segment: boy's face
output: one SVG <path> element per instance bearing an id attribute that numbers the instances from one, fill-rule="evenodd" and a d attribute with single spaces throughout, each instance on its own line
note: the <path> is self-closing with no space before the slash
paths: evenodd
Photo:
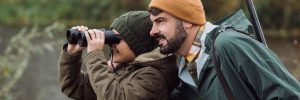
<path id="1" fill-rule="evenodd" d="M 162 12 L 156 15 L 150 14 L 150 18 L 153 23 L 153 26 L 151 32 L 150 30 L 150 35 L 156 38 L 159 43 L 160 48 L 160 52 L 164 54 L 175 53 L 181 46 L 185 40 L 187 36 L 187 33 L 183 27 L 182 22 L 171 15 L 165 12 Z"/>
<path id="2" fill-rule="evenodd" d="M 120 43 L 116 44 L 112 44 L 113 62 L 115 63 L 119 63 L 130 62 L 134 60 L 136 56 L 135 56 L 134 52 L 130 49 L 127 43 L 122 39 L 121 38 Z M 119 34 L 116 30 L 112 30 L 116 33 L 114 34 Z"/>

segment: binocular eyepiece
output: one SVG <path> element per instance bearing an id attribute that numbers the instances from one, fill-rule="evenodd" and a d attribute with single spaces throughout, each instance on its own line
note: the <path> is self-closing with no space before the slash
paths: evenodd
<path id="1" fill-rule="evenodd" d="M 67 40 L 69 44 L 79 44 L 79 46 L 84 47 L 88 46 L 87 45 L 87 41 L 86 38 L 85 33 L 80 31 L 76 29 L 68 29 L 67 32 Z M 97 29 L 100 31 L 104 32 L 105 40 L 105 44 L 116 44 L 120 42 L 121 38 L 119 35 L 115 34 L 112 30 L 106 29 Z"/>

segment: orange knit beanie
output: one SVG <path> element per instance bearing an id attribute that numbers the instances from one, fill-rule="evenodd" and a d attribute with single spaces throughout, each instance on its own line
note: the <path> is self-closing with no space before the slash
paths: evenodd
<path id="1" fill-rule="evenodd" d="M 174 16 L 175 17 L 185 21 L 190 22 L 194 24 L 200 25 L 204 25 L 206 21 L 205 14 L 201 0 L 151 0 L 150 5 L 149 3 L 149 8 L 155 7 L 156 8 L 163 10 L 163 11 L 168 13 Z"/>

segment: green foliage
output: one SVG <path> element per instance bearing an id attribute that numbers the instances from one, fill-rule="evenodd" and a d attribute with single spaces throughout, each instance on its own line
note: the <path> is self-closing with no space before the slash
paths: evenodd
<path id="1" fill-rule="evenodd" d="M 283 0 L 285 1 L 277 0 L 253 0 L 260 20 L 263 26 L 264 27 L 268 29 L 279 30 L 283 29 L 286 30 L 297 29 L 300 25 L 300 13 L 296 13 L 300 10 L 300 6 L 297 6 L 300 2 L 299 0 Z M 212 19 L 214 20 L 220 18 L 225 15 L 228 14 L 236 9 L 238 9 L 242 8 L 247 12 L 246 4 L 246 0 L 202 0 L 207 16 L 208 19 Z"/>
<path id="2" fill-rule="evenodd" d="M 65 27 L 66 26 L 58 23 L 55 23 L 47 27 L 42 30 L 39 30 L 39 27 L 36 26 L 29 29 L 28 28 L 24 28 L 17 34 L 10 39 L 4 52 L 0 54 L 0 99 L 3 100 L 8 100 L 13 98 L 14 96 L 11 92 L 12 88 L 22 75 L 27 66 L 29 62 L 29 61 L 33 55 L 41 55 L 45 53 L 46 51 L 51 52 L 53 52 L 58 45 L 56 44 L 60 44 L 64 41 L 61 39 L 54 39 L 54 35 L 57 33 L 61 33 L 64 29 Z M 38 40 L 40 42 L 35 42 Z"/>
<path id="3" fill-rule="evenodd" d="M 123 13 L 130 10 L 146 10 L 146 4 L 141 0 L 135 1 L 137 0 L 120 0 L 122 1 L 116 0 L 80 0 L 0 0 L 0 23 L 12 25 L 45 25 L 49 24 L 53 22 L 59 22 L 64 23 L 68 25 L 97 25 L 98 27 L 102 27 L 110 25 L 111 21 Z"/>
<path id="4" fill-rule="evenodd" d="M 113 19 L 124 13 L 128 11 L 135 10 L 147 10 L 150 0 L 0 0 L 0 23 L 8 25 L 47 25 L 53 22 L 59 22 L 74 26 L 75 25 L 84 25 L 96 27 L 108 27 Z M 283 1 L 277 0 L 278 1 L 264 0 L 254 0 L 259 16 L 264 27 L 276 29 L 281 28 L 293 29 L 300 25 L 300 13 L 295 13 L 300 10 L 299 6 L 296 5 L 300 3 L 300 0 L 287 0 Z M 232 12 L 237 9 L 241 8 L 245 8 L 246 4 L 245 0 L 202 0 L 207 16 L 208 20 L 214 21 Z"/>

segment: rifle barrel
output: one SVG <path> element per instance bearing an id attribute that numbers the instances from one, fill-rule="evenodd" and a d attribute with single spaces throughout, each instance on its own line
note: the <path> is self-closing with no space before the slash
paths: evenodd
<path id="1" fill-rule="evenodd" d="M 252 23 L 254 26 L 254 27 L 258 41 L 262 42 L 267 48 L 267 44 L 265 39 L 264 34 L 262 30 L 262 28 L 260 24 L 260 22 L 257 15 L 257 12 L 256 12 L 254 4 L 252 0 L 246 0 L 247 2 L 247 7 L 249 12 L 250 18 L 251 16 Z"/>

